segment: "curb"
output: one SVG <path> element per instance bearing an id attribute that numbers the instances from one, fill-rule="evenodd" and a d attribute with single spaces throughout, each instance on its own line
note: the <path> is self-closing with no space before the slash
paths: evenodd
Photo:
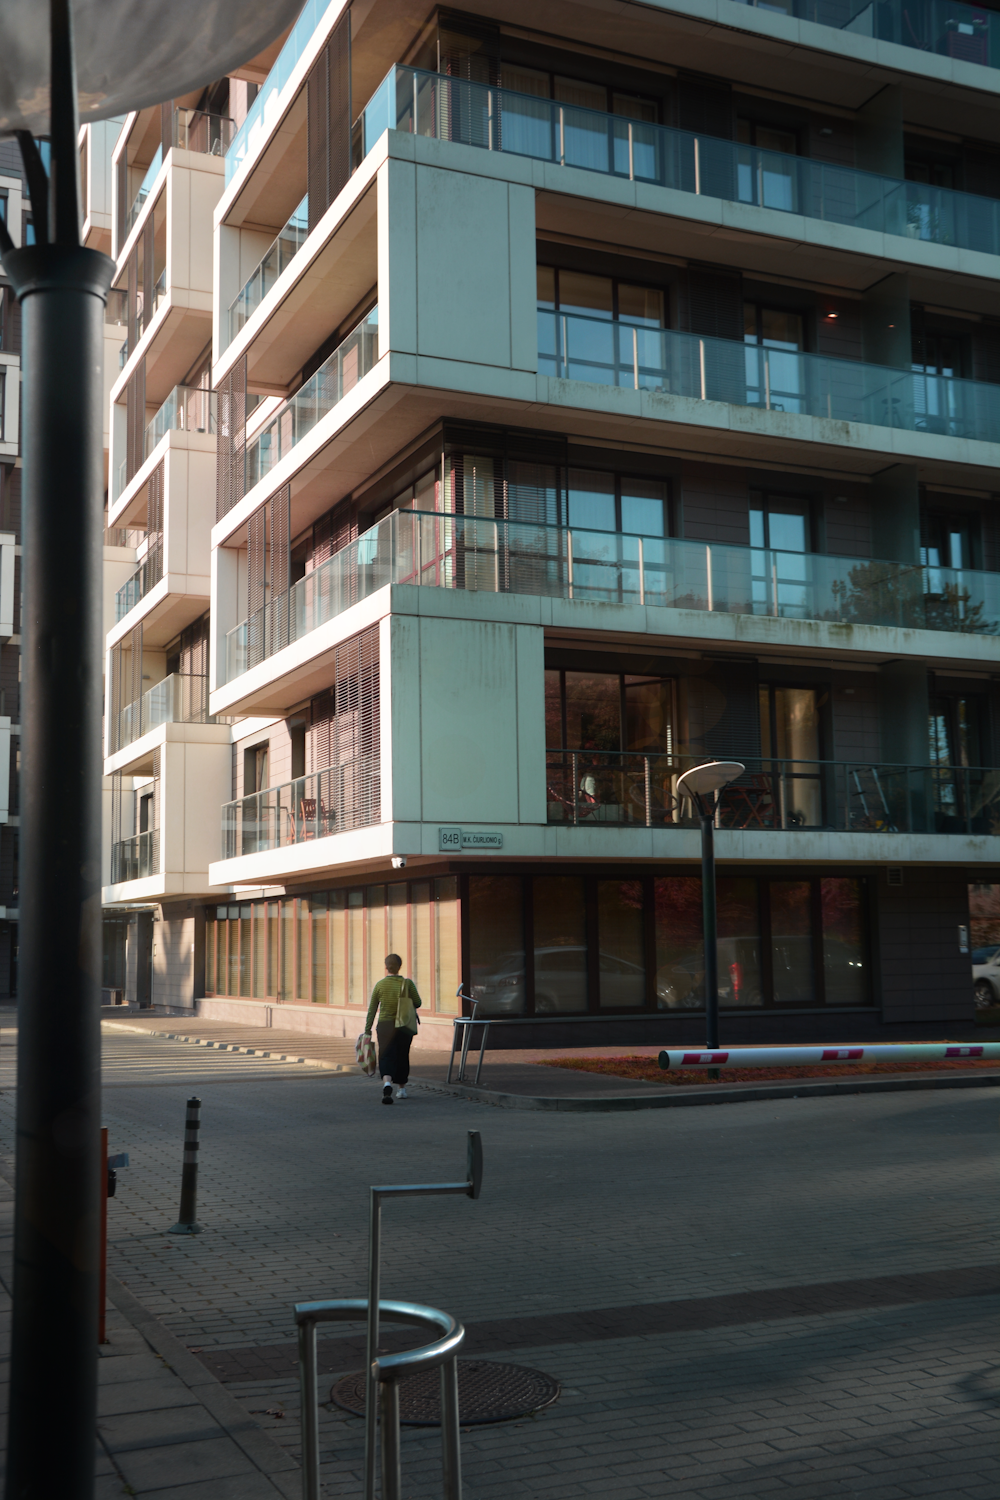
<path id="1" fill-rule="evenodd" d="M 412 1078 L 410 1084 L 428 1092 L 442 1094 L 500 1108 L 563 1112 L 612 1112 L 743 1103 L 764 1100 L 942 1089 L 1000 1087 L 1000 1072 L 990 1074 L 914 1075 L 907 1077 L 809 1082 L 709 1089 L 675 1088 L 670 1092 L 628 1095 L 550 1097 L 511 1094 L 465 1085 L 451 1085 Z"/>
<path id="2" fill-rule="evenodd" d="M 296 1500 L 301 1492 L 301 1470 L 291 1457 L 256 1424 L 241 1405 L 194 1354 L 151 1313 L 118 1278 L 107 1271 L 107 1299 L 161 1358 L 261 1474 L 271 1482 L 277 1495 Z"/>
<path id="3" fill-rule="evenodd" d="M 333 1063 L 329 1061 L 229 1043 L 212 1041 L 189 1034 L 182 1034 L 169 1031 L 129 1025 L 102 1018 L 101 1025 L 114 1031 L 146 1036 L 156 1036 L 209 1049 L 286 1062 L 304 1064 L 330 1071 L 345 1074 L 362 1074 L 363 1070 L 356 1065 Z"/>

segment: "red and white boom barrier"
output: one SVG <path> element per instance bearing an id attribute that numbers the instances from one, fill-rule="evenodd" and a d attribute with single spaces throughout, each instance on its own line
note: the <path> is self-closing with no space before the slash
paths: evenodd
<path id="1" fill-rule="evenodd" d="M 691 1068 L 817 1066 L 821 1065 L 880 1062 L 962 1060 L 1000 1060 L 1000 1041 L 968 1044 L 938 1043 L 901 1043 L 751 1047 L 712 1050 L 674 1049 L 660 1051 L 658 1061 L 663 1070 Z"/>

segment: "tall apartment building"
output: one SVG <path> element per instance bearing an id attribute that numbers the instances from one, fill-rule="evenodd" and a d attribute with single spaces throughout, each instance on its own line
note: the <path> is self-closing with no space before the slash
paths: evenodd
<path id="1" fill-rule="evenodd" d="M 968 889 L 1000 880 L 1000 13 L 947 0 L 717 2 L 711 16 L 690 0 L 536 6 L 513 0 L 429 11 L 406 0 L 311 0 L 275 55 L 194 98 L 127 117 L 113 151 L 111 228 L 120 305 L 109 407 L 109 529 L 125 549 L 108 643 L 109 910 L 133 923 L 132 994 L 227 1019 L 353 1035 L 386 951 L 397 950 L 426 998 L 421 1045 L 447 1045 L 460 982 L 493 1016 L 525 1020 L 510 1041 L 695 1040 L 703 1033 L 699 834 L 677 776 L 708 756 L 746 764 L 717 809 L 721 998 L 725 1039 L 945 1035 L 973 1024 Z"/>

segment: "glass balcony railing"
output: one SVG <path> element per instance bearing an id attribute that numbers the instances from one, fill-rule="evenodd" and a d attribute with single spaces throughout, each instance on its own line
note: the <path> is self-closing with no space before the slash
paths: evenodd
<path id="1" fill-rule="evenodd" d="M 1000 67 L 1000 15 L 994 10 L 953 0 L 870 0 L 859 4 L 857 0 L 737 0 L 737 3 L 749 4 L 827 26 L 895 43 L 902 46 L 992 68 Z"/>
<path id="2" fill-rule="evenodd" d="M 396 511 L 331 557 L 227 634 L 226 681 L 230 681 L 390 583 L 611 603 L 976 634 L 1000 633 L 1000 574 L 704 543 L 675 538 L 646 537 L 461 515 Z"/>
<path id="3" fill-rule="evenodd" d="M 203 154 L 225 156 L 233 137 L 234 123 L 230 118 L 190 108 L 175 108 L 173 116 L 171 146 Z M 143 209 L 162 166 L 164 157 L 162 141 L 144 175 L 127 215 L 127 232 L 131 230 Z"/>
<path id="4" fill-rule="evenodd" d="M 739 830 L 835 830 L 853 832 L 1000 835 L 1000 769 L 798 760 L 743 757 L 747 772 L 721 793 L 716 818 L 717 828 Z M 690 803 L 678 794 L 677 777 L 704 758 L 639 752 L 611 752 L 573 748 L 546 751 L 547 821 L 559 824 L 661 827 L 675 825 L 697 827 Z"/>
<path id="5" fill-rule="evenodd" d="M 152 420 L 145 429 L 143 454 L 146 459 L 168 431 L 174 430 L 212 434 L 216 433 L 216 417 L 217 397 L 215 392 L 204 388 L 179 385 L 172 390 Z"/>
<path id="6" fill-rule="evenodd" d="M 377 306 L 363 319 L 325 362 L 279 410 L 268 424 L 248 441 L 245 450 L 245 476 L 244 493 L 261 480 L 329 411 L 333 409 L 375 365 L 378 359 L 378 311 Z"/>
<path id="7" fill-rule="evenodd" d="M 180 385 L 171 391 L 144 432 L 142 455 L 135 472 L 150 455 L 168 431 L 174 430 L 212 434 L 216 433 L 217 394 L 202 387 L 191 387 Z M 126 457 L 119 464 L 116 478 L 115 499 L 119 498 L 134 474 L 128 474 L 128 461 Z"/>
<path id="8" fill-rule="evenodd" d="M 162 142 L 158 147 L 146 171 L 130 207 L 127 217 L 127 232 L 131 230 L 139 216 L 150 194 L 153 185 L 163 164 Z"/>
<path id="9" fill-rule="evenodd" d="M 380 764 L 377 757 L 367 756 L 345 762 L 223 805 L 222 859 L 227 859 L 303 842 L 380 822 Z"/>
<path id="10" fill-rule="evenodd" d="M 538 312 L 539 340 L 539 372 L 562 378 L 842 421 L 991 442 L 1000 441 L 1000 384 L 991 384 L 713 338 L 540 308 Z"/>
<path id="11" fill-rule="evenodd" d="M 208 677 L 174 673 L 166 677 L 147 690 L 141 698 L 122 709 L 118 716 L 116 749 L 125 748 L 153 729 L 165 723 L 215 723 L 208 713 Z"/>
<path id="12" fill-rule="evenodd" d="M 115 600 L 116 613 L 115 617 L 117 622 L 124 618 L 163 578 L 163 545 L 161 540 L 151 547 L 145 558 L 136 571 L 116 593 Z"/>
<path id="13" fill-rule="evenodd" d="M 139 833 L 132 837 L 113 844 L 111 854 L 111 883 L 116 884 L 150 877 L 160 873 L 160 844 L 159 829 Z"/>
<path id="14" fill-rule="evenodd" d="M 397 65 L 391 70 L 354 126 L 353 155 L 356 166 L 389 128 L 722 199 L 899 236 L 1000 254 L 1000 200 L 893 178 L 666 127 Z"/>
<path id="15" fill-rule="evenodd" d="M 307 45 L 323 18 L 338 0 L 307 0 L 277 58 L 238 131 L 234 135 L 226 153 L 225 179 L 227 186 L 243 163 L 256 141 L 270 129 L 280 110 L 280 95 Z"/>
<path id="16" fill-rule="evenodd" d="M 291 262 L 306 239 L 308 226 L 308 194 L 302 200 L 265 254 L 229 308 L 229 341 L 233 340 L 270 290 L 280 275 Z"/>

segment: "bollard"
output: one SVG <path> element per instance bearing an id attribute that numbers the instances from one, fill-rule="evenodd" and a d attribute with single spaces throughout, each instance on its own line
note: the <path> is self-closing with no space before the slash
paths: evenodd
<path id="1" fill-rule="evenodd" d="M 196 1219 L 198 1158 L 198 1137 L 200 1122 L 200 1099 L 193 1097 L 187 1101 L 180 1210 L 178 1222 L 167 1232 L 174 1234 L 200 1234 L 202 1230 Z"/>

